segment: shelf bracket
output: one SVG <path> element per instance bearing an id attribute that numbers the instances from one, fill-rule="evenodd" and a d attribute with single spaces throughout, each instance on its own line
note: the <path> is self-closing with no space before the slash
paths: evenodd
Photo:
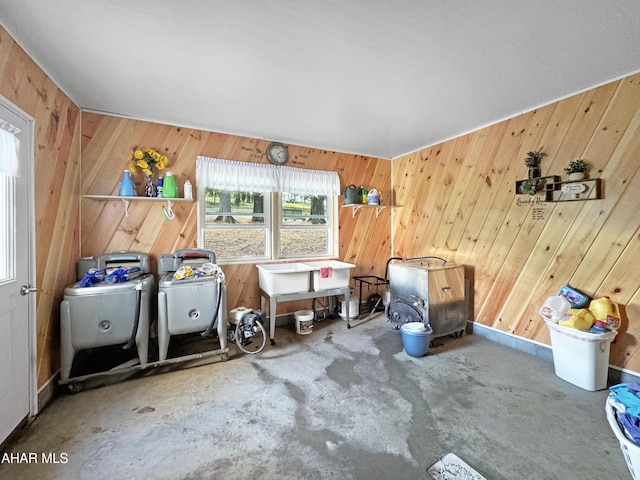
<path id="1" fill-rule="evenodd" d="M 167 200 L 167 206 L 166 210 L 163 206 L 163 213 L 165 217 L 167 220 L 171 220 L 175 218 L 175 214 L 172 209 L 173 202 L 171 200 Z"/>
<path id="2" fill-rule="evenodd" d="M 127 198 L 121 200 L 123 201 L 125 208 L 125 217 L 129 217 L 129 210 L 130 202 Z"/>
<path id="3" fill-rule="evenodd" d="M 377 219 L 379 216 L 380 211 L 384 210 L 384 209 L 390 207 L 387 205 L 379 205 L 375 206 L 375 215 Z M 352 209 L 352 218 L 355 218 L 357 211 L 361 209 L 364 205 L 359 206 L 355 205 L 351 205 Z M 373 207 L 373 205 L 368 205 L 368 207 Z"/>

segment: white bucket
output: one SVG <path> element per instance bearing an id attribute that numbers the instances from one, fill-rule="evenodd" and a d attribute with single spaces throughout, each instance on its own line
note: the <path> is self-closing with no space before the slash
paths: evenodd
<path id="1" fill-rule="evenodd" d="M 356 319 L 359 315 L 359 299 L 357 298 L 351 297 L 349 301 L 349 319 Z M 338 298 L 338 313 L 340 317 L 344 320 L 346 320 L 346 308 L 345 303 L 344 296 Z"/>
<path id="2" fill-rule="evenodd" d="M 294 315 L 296 326 L 296 331 L 298 334 L 305 335 L 312 333 L 313 329 L 313 323 L 314 315 L 312 311 L 308 310 L 295 311 Z"/>

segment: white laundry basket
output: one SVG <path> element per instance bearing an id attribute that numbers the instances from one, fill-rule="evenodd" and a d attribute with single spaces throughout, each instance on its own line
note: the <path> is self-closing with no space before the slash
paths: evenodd
<path id="1" fill-rule="evenodd" d="M 609 396 L 605 407 L 607 419 L 609 424 L 620 444 L 620 448 L 625 459 L 631 475 L 634 480 L 640 480 L 640 447 L 628 439 L 621 430 L 615 415 L 614 408 L 611 402 L 611 396 Z"/>

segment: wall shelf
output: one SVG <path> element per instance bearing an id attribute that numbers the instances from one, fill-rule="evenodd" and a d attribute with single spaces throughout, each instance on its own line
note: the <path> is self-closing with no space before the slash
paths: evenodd
<path id="1" fill-rule="evenodd" d="M 516 182 L 515 193 L 519 195 L 528 195 L 532 194 L 528 191 L 521 191 L 521 188 L 526 188 L 526 184 L 529 182 L 535 181 L 536 185 L 536 193 L 539 191 L 547 191 L 555 189 L 554 185 L 560 182 L 560 176 L 554 175 L 549 176 L 529 178 L 525 180 L 517 180 Z"/>
<path id="2" fill-rule="evenodd" d="M 376 213 L 376 219 L 379 215 L 379 212 L 387 208 L 397 208 L 401 206 L 395 205 L 379 205 L 357 204 L 350 204 L 348 205 L 343 205 L 342 208 L 352 208 L 352 218 L 354 218 L 357 211 L 361 209 L 375 209 Z"/>
<path id="3" fill-rule="evenodd" d="M 165 216 L 173 218 L 172 204 L 178 202 L 193 202 L 193 199 L 177 198 L 150 197 L 140 196 L 128 196 L 106 195 L 83 195 L 83 198 L 105 201 L 122 201 L 125 206 L 125 216 L 129 217 L 129 210 L 130 202 L 142 201 L 153 202 L 167 202 L 167 210 L 163 209 Z"/>
<path id="4" fill-rule="evenodd" d="M 575 181 L 558 182 L 546 190 L 545 200 L 549 202 L 560 202 L 582 200 L 602 199 L 602 193 L 601 179 L 598 178 L 594 179 L 586 179 Z"/>

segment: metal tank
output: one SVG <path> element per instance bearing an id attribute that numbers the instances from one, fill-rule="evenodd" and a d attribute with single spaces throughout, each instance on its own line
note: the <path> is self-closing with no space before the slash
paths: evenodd
<path id="1" fill-rule="evenodd" d="M 465 283 L 464 266 L 449 263 L 438 257 L 422 257 L 389 264 L 389 278 L 390 300 L 386 308 L 388 319 L 397 327 L 409 322 L 420 321 L 434 329 L 431 338 L 454 334 L 463 335 L 465 330 L 468 314 L 468 305 L 465 295 Z"/>

